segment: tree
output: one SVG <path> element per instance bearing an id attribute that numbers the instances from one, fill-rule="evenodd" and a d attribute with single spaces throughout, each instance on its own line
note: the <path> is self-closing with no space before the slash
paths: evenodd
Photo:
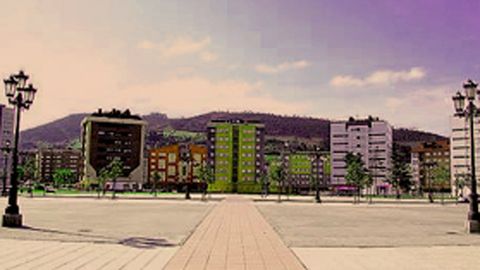
<path id="1" fill-rule="evenodd" d="M 75 176 L 71 170 L 69 169 L 63 168 L 59 168 L 54 171 L 53 178 L 54 184 L 57 188 L 61 186 L 61 185 L 70 184 L 74 182 L 75 180 L 74 178 Z"/>
<path id="2" fill-rule="evenodd" d="M 103 196 L 106 192 L 106 182 L 110 180 L 112 181 L 112 199 L 115 199 L 116 184 L 117 178 L 123 174 L 123 165 L 122 161 L 118 158 L 114 158 L 111 163 L 106 166 L 100 170 L 98 178 L 99 188 L 99 192 L 100 190 L 100 186 L 103 192 Z"/>
<path id="3" fill-rule="evenodd" d="M 107 167 L 100 169 L 100 171 L 97 179 L 98 185 L 97 189 L 98 195 L 98 199 L 100 196 L 100 191 L 101 191 L 103 196 L 105 196 L 106 190 L 106 182 L 108 181 L 109 177 L 109 171 Z"/>
<path id="4" fill-rule="evenodd" d="M 160 182 L 162 177 L 160 173 L 157 171 L 156 170 L 153 174 L 153 180 L 152 191 L 155 197 L 157 197 L 157 186 L 159 182 Z"/>
<path id="5" fill-rule="evenodd" d="M 116 184 L 117 178 L 123 174 L 123 165 L 122 161 L 118 158 L 114 158 L 112 162 L 108 165 L 108 175 L 110 180 L 111 178 L 112 182 L 112 199 L 115 199 L 116 191 Z"/>
<path id="6" fill-rule="evenodd" d="M 368 178 L 369 178 L 363 162 L 361 154 L 355 154 L 351 152 L 348 152 L 345 158 L 346 166 L 346 173 L 345 177 L 347 184 L 355 186 L 356 191 L 354 195 L 354 203 L 359 202 L 360 190 L 369 182 Z"/>
<path id="7" fill-rule="evenodd" d="M 215 181 L 215 177 L 212 166 L 209 164 L 200 167 L 198 173 L 199 173 L 199 177 L 204 184 L 203 188 L 203 192 L 202 199 L 204 199 L 208 192 L 208 188 L 209 184 L 213 184 Z"/>
<path id="8" fill-rule="evenodd" d="M 456 197 L 463 197 L 463 188 L 464 188 L 466 183 L 465 179 L 465 175 L 458 175 L 458 173 L 455 177 L 454 183 L 455 187 Z"/>
<path id="9" fill-rule="evenodd" d="M 443 190 L 448 186 L 450 178 L 450 174 L 449 170 L 446 166 L 442 165 L 438 165 L 433 168 L 432 173 L 434 185 L 435 185 L 440 188 L 441 194 L 441 202 L 443 205 L 444 201 L 444 194 Z"/>
<path id="10" fill-rule="evenodd" d="M 262 197 L 266 197 L 265 198 L 268 196 L 269 188 L 269 181 L 268 174 L 266 170 L 262 170 L 259 177 L 261 185 L 262 185 Z"/>
<path id="11" fill-rule="evenodd" d="M 285 171 L 284 166 L 280 165 L 281 166 L 275 166 L 271 172 L 270 173 L 270 179 L 277 183 L 278 193 L 278 202 L 281 202 L 281 195 L 283 188 L 284 179 L 285 175 Z"/>
<path id="12" fill-rule="evenodd" d="M 17 169 L 18 179 L 25 184 L 26 183 L 28 183 L 28 192 L 31 198 L 32 196 L 33 198 L 33 189 L 35 185 L 34 181 L 35 182 L 37 178 L 37 168 L 36 163 L 34 159 L 30 158 L 24 164 L 17 167 Z M 45 196 L 45 185 L 43 185 L 44 194 Z"/>
<path id="13" fill-rule="evenodd" d="M 409 164 L 405 160 L 405 153 L 394 147 L 391 158 L 392 161 L 392 165 L 390 169 L 389 174 L 387 181 L 390 184 L 394 187 L 396 191 L 396 195 L 397 199 L 401 199 L 401 192 L 408 192 L 411 188 L 412 184 L 411 177 L 411 172 Z"/>

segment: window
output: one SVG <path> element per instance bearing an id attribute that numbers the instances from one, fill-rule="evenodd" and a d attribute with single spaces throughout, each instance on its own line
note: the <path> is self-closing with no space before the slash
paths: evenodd
<path id="1" fill-rule="evenodd" d="M 176 174 L 176 167 L 174 166 L 168 166 L 168 176 L 175 176 Z"/>
<path id="2" fill-rule="evenodd" d="M 158 168 L 163 169 L 165 169 L 166 165 L 166 163 L 164 159 L 160 159 L 162 160 L 158 160 Z"/>

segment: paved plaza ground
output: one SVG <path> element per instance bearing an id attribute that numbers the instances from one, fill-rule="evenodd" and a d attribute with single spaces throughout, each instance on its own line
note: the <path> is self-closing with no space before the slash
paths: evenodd
<path id="1" fill-rule="evenodd" d="M 468 235 L 463 231 L 468 205 L 462 204 L 432 205 L 421 201 L 397 204 L 393 200 L 389 201 L 357 205 L 332 199 L 329 203 L 313 204 L 310 197 L 297 197 L 288 202 L 277 203 L 271 200 L 261 200 L 259 196 L 247 196 L 233 195 L 213 197 L 227 199 L 204 202 L 199 200 L 185 201 L 181 195 L 169 196 L 155 200 L 137 199 L 49 198 L 22 198 L 20 202 L 26 228 L 20 229 L 0 228 L 0 269 L 275 269 L 476 269 L 480 264 L 480 235 Z"/>
<path id="2" fill-rule="evenodd" d="M 470 235 L 465 233 L 464 228 L 468 205 L 412 204 L 397 205 L 390 203 L 362 204 L 358 205 L 346 204 L 331 204 L 263 203 L 256 206 L 280 235 L 284 241 L 295 253 L 309 269 L 477 269 L 480 265 L 480 235 Z"/>

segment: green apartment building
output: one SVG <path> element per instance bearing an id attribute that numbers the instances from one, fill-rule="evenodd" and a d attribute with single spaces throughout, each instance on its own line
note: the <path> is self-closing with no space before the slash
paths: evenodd
<path id="1" fill-rule="evenodd" d="M 233 191 L 236 191 L 236 184 L 240 182 L 256 182 L 265 168 L 264 155 L 264 124 L 254 121 L 232 120 L 214 120 L 209 123 L 208 128 L 208 158 L 210 165 L 214 168 L 215 180 L 233 184 Z"/>
<path id="2" fill-rule="evenodd" d="M 309 190 L 312 186 L 312 182 L 317 180 L 322 188 L 326 188 L 328 184 L 324 173 L 324 159 L 319 157 L 317 160 L 316 154 L 313 152 L 304 151 L 306 152 L 294 152 L 281 154 L 277 153 L 271 154 L 267 154 L 265 158 L 267 161 L 269 174 L 279 166 L 284 166 L 286 173 L 285 185 L 289 185 L 298 192 Z M 320 155 L 324 157 L 324 154 Z"/>

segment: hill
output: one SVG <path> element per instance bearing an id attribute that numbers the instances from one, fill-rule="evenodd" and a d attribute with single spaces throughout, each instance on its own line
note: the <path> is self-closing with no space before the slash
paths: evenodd
<path id="1" fill-rule="evenodd" d="M 285 116 L 263 113 L 258 113 L 244 112 L 240 113 L 222 112 L 212 112 L 208 113 L 186 118 L 169 118 L 166 114 L 153 113 L 142 117 L 149 123 L 149 130 L 156 130 L 168 127 L 177 130 L 181 130 L 193 132 L 204 132 L 207 124 L 210 120 L 217 119 L 232 119 L 261 120 L 265 125 L 267 136 L 295 137 L 303 139 L 319 139 L 328 144 L 330 128 L 330 121 L 326 119 L 308 117 L 292 116 Z M 80 137 L 81 131 L 81 120 L 89 114 L 73 114 L 52 122 L 33 128 L 23 131 L 21 135 L 21 144 L 23 149 L 27 149 L 35 147 L 38 143 L 42 142 L 55 145 L 64 145 Z M 406 143 L 422 141 L 429 141 L 445 137 L 436 134 L 422 131 L 400 128 L 394 130 L 394 141 L 401 143 Z"/>

